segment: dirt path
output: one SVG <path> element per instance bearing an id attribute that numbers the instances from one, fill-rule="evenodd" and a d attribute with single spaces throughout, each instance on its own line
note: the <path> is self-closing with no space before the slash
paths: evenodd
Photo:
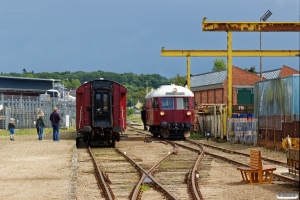
<path id="1" fill-rule="evenodd" d="M 69 186 L 72 154 L 72 150 L 74 147 L 74 133 L 61 133 L 60 142 L 53 142 L 52 138 L 52 134 L 45 134 L 45 141 L 40 141 L 37 139 L 37 135 L 27 135 L 15 136 L 15 141 L 10 141 L 8 136 L 0 137 L 0 199 L 32 199 L 67 199 Z"/>

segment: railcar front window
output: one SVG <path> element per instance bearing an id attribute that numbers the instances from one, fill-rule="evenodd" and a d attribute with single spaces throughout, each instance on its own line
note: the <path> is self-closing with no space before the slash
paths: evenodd
<path id="1" fill-rule="evenodd" d="M 103 112 L 108 112 L 108 96 L 107 98 L 108 95 L 107 94 L 103 94 Z"/>
<path id="2" fill-rule="evenodd" d="M 108 104 L 109 106 L 108 98 L 108 94 L 96 94 L 95 109 L 96 107 L 96 114 L 103 114 L 108 112 Z"/>
<path id="3" fill-rule="evenodd" d="M 174 98 L 162 98 L 162 102 L 161 103 L 162 109 L 174 109 Z"/>
<path id="4" fill-rule="evenodd" d="M 189 107 L 188 98 L 177 98 L 176 101 L 177 106 L 175 107 L 179 110 L 185 109 L 189 109 Z"/>
<path id="5" fill-rule="evenodd" d="M 97 115 L 98 114 L 102 113 L 102 109 L 100 108 L 102 108 L 101 95 L 102 94 L 96 94 L 96 103 L 95 106 Z"/>

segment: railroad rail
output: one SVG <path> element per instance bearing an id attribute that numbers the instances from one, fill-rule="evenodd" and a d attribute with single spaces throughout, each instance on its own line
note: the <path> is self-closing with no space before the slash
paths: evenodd
<path id="1" fill-rule="evenodd" d="M 223 152 L 228 153 L 234 154 L 241 155 L 248 157 L 251 156 L 248 154 L 239 152 L 222 148 L 211 145 L 206 144 L 198 143 L 192 140 L 188 139 L 187 140 L 187 141 L 196 144 L 201 144 L 204 146 L 206 146 L 213 149 L 216 149 Z M 233 164 L 245 167 L 249 167 L 249 165 L 247 165 L 241 162 L 215 154 L 204 150 L 205 154 L 209 155 L 216 158 L 220 159 Z M 274 178 L 278 178 L 280 180 L 287 181 L 293 183 L 299 184 L 299 177 L 297 178 L 284 175 L 280 174 L 274 172 L 273 175 Z M 276 160 L 265 158 L 261 158 L 264 160 L 281 166 L 285 166 L 286 168 L 286 163 L 281 162 Z"/>
<path id="2" fill-rule="evenodd" d="M 202 200 L 203 198 L 198 186 L 199 171 L 198 173 L 199 164 L 204 156 L 203 146 L 196 144 L 200 149 L 191 148 L 171 141 L 158 139 L 156 142 L 167 143 L 173 146 L 173 150 L 167 153 L 168 154 L 155 164 L 147 171 L 138 164 L 125 153 L 116 148 L 116 150 L 119 154 L 126 158 L 126 160 L 132 164 L 140 173 L 140 179 L 135 186 L 130 194 L 129 199 L 135 200 L 136 199 L 141 199 L 142 195 L 142 191 L 141 189 L 143 184 L 148 183 L 154 189 L 160 192 L 164 195 L 166 199 L 177 199 L 177 197 L 169 191 L 160 183 L 153 176 L 157 170 L 164 161 L 168 160 L 171 155 L 177 155 L 179 150 L 178 151 L 178 146 L 179 146 L 193 152 L 197 153 L 197 158 L 192 167 L 188 172 L 186 176 L 186 180 L 185 181 L 187 185 L 187 190 L 190 197 L 192 199 Z M 146 136 L 153 136 L 141 131 L 136 130 L 132 125 L 131 128 L 134 128 L 136 132 L 140 133 Z M 145 136 L 144 140 L 149 141 L 150 139 Z"/>
<path id="3" fill-rule="evenodd" d="M 175 197 L 170 193 L 161 185 L 157 182 L 151 174 L 150 174 L 152 170 L 156 169 L 157 165 L 153 166 L 149 171 L 144 170 L 141 166 L 134 161 L 124 153 L 122 152 L 118 149 L 116 149 L 116 151 L 127 159 L 131 164 L 137 168 L 137 170 L 141 172 L 142 174 L 141 178 L 132 191 L 130 197 L 130 199 L 140 199 L 141 195 L 141 191 L 140 190 L 141 186 L 145 181 L 146 178 L 150 179 L 152 183 L 156 185 L 162 192 L 164 194 L 170 199 L 176 199 L 176 197 Z M 174 147 L 173 151 L 159 162 L 162 162 L 168 158 L 168 156 L 169 156 L 177 151 L 176 147 Z"/>
<path id="4" fill-rule="evenodd" d="M 103 175 L 104 173 L 99 167 L 97 164 L 94 154 L 92 152 L 90 147 L 88 147 L 88 151 L 92 159 L 94 166 L 96 170 L 95 172 L 97 181 L 98 183 L 99 189 L 103 192 L 103 196 L 107 199 L 110 200 L 114 200 L 115 198 L 113 193 L 110 187 L 109 187 L 107 179 L 104 178 L 108 176 L 105 176 Z"/>
<path id="5" fill-rule="evenodd" d="M 246 156 L 250 157 L 250 154 L 240 152 L 232 150 L 226 149 L 212 145 L 202 143 L 198 143 L 200 144 L 204 146 L 205 146 L 219 150 L 223 152 L 234 154 Z M 262 156 L 262 160 L 274 163 L 274 164 L 283 165 L 281 166 L 286 166 L 286 163 L 284 162 L 279 161 L 263 157 Z M 186 140 L 189 141 L 193 142 L 192 140 L 188 139 Z"/>
<path id="6" fill-rule="evenodd" d="M 194 165 L 192 171 L 191 169 L 188 175 L 188 186 L 192 192 L 190 194 L 192 198 L 193 199 L 202 200 L 203 198 L 198 185 L 198 179 L 199 175 L 198 171 L 199 167 L 201 161 L 204 156 L 203 146 L 201 144 L 197 144 L 195 145 L 199 146 L 200 150 L 189 147 L 178 143 L 174 143 L 177 145 L 187 149 L 195 152 L 199 155 Z"/>
<path id="7" fill-rule="evenodd" d="M 174 146 L 176 146 L 176 145 L 189 150 L 195 152 L 199 155 L 191 170 L 189 170 L 189 172 L 187 176 L 187 182 L 189 193 L 192 199 L 200 200 L 204 199 L 203 198 L 198 186 L 198 178 L 199 176 L 198 169 L 201 161 L 204 156 L 203 146 L 200 144 L 194 144 L 200 148 L 201 149 L 196 149 L 177 143 L 167 140 L 162 140 L 169 143 Z M 162 162 L 168 158 L 171 154 L 169 155 L 167 155 L 165 159 L 164 159 L 159 162 L 149 170 L 149 173 L 154 173 L 155 171 Z M 136 131 L 145 135 L 152 136 L 152 135 L 146 133 L 141 131 L 136 130 Z M 177 148 L 176 153 L 174 151 L 173 153 L 177 154 L 178 150 Z M 134 128 L 132 125 L 131 128 Z"/>

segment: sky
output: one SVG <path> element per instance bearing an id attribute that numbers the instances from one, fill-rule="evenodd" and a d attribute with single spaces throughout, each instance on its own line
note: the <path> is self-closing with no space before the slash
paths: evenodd
<path id="1" fill-rule="evenodd" d="M 258 21 L 268 9 L 273 13 L 266 22 L 300 22 L 300 9 L 299 0 L 146 0 L 25 0 L 3 0 L 0 4 L 0 72 L 5 73 L 15 72 L 22 73 L 24 68 L 27 72 L 73 72 L 80 71 L 89 72 L 101 70 L 106 72 L 144 74 L 157 74 L 169 78 L 186 75 L 186 57 L 161 57 L 162 46 L 167 50 L 227 50 L 227 32 L 202 32 L 202 20 L 205 16 L 208 21 L 233 22 L 240 21 L 249 22 Z M 262 32 L 262 50 L 300 50 L 300 32 Z M 232 32 L 232 50 L 260 50 L 260 32 Z M 299 70 L 300 57 L 262 57 L 262 71 L 277 69 L 285 65 Z M 217 57 L 191 57 L 191 75 L 212 72 L 213 62 Z M 232 57 L 232 64 L 243 69 L 255 66 L 256 71 L 260 71 L 260 57 Z M 227 62 L 226 56 L 221 58 Z"/>

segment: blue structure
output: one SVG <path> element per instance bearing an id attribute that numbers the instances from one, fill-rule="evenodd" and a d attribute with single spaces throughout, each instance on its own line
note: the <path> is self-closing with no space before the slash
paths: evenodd
<path id="1" fill-rule="evenodd" d="M 265 115 L 284 114 L 297 115 L 297 122 L 299 119 L 299 115 L 300 111 L 299 107 L 300 103 L 300 95 L 299 88 L 300 84 L 299 80 L 300 74 L 294 74 L 289 76 L 272 79 L 264 81 L 256 82 L 254 86 L 254 114 L 256 118 L 259 116 Z"/>

